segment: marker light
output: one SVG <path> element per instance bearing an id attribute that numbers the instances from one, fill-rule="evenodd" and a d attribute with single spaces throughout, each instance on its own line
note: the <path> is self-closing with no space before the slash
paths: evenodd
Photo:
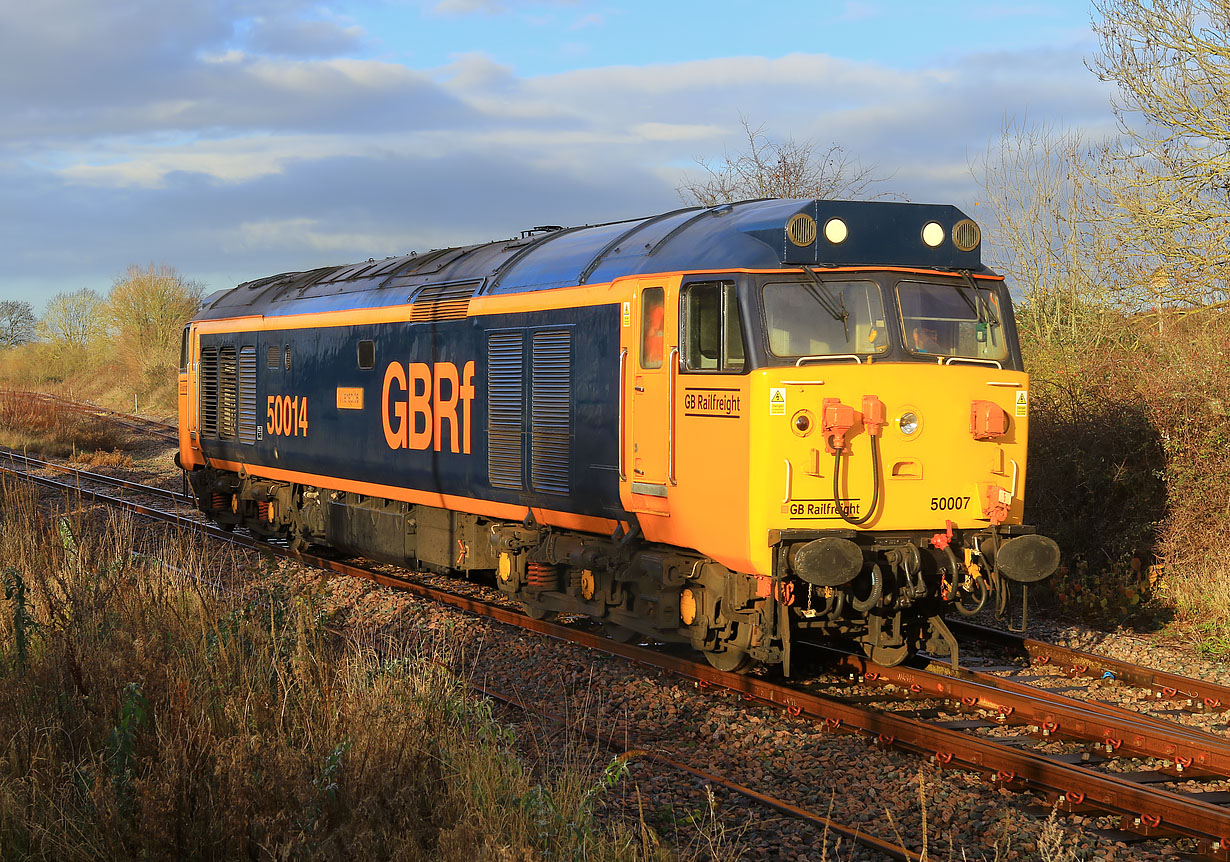
<path id="1" fill-rule="evenodd" d="M 929 222 L 923 227 L 922 234 L 922 239 L 926 245 L 933 248 L 938 246 L 945 240 L 945 232 L 942 226 L 937 222 Z"/>
<path id="2" fill-rule="evenodd" d="M 907 436 L 911 436 L 916 433 L 919 427 L 919 421 L 917 415 L 912 412 L 904 412 L 898 420 L 898 424 L 902 433 Z"/>
<path id="3" fill-rule="evenodd" d="M 840 244 L 845 241 L 848 236 L 848 228 L 846 224 L 842 219 L 834 217 L 828 220 L 824 226 L 824 234 L 827 240 L 833 244 Z"/>

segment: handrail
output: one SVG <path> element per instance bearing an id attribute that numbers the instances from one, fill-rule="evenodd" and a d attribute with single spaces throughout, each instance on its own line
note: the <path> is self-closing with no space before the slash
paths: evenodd
<path id="1" fill-rule="evenodd" d="M 968 357 L 952 356 L 942 360 L 941 364 L 948 365 L 961 362 L 973 364 L 986 365 L 991 365 L 1002 370 L 1003 367 L 1001 361 Z"/>
<path id="2" fill-rule="evenodd" d="M 625 451 L 625 408 L 628 348 L 622 348 L 619 357 L 619 383 L 618 406 L 618 473 L 620 482 L 626 481 Z"/>
<path id="3" fill-rule="evenodd" d="M 675 391 L 679 352 L 678 347 L 672 347 L 669 356 L 670 366 L 668 372 L 668 402 L 667 406 L 668 412 L 668 472 L 667 477 L 670 485 L 676 485 L 675 465 Z"/>
<path id="4" fill-rule="evenodd" d="M 824 362 L 834 360 L 840 360 L 853 359 L 858 364 L 862 364 L 862 358 L 856 354 L 835 354 L 831 355 L 812 355 L 800 357 L 795 363 L 795 367 L 801 367 L 804 363 L 811 362 Z"/>

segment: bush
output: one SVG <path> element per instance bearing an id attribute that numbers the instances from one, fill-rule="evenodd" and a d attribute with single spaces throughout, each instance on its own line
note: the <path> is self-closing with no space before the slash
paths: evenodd
<path id="1" fill-rule="evenodd" d="M 1222 372 L 1230 346 L 1227 324 L 1219 312 L 1166 320 L 1161 330 L 1124 317 L 1118 340 L 1076 350 L 1062 345 L 1028 342 L 1023 345 L 1032 379 L 1030 450 L 1027 515 L 1062 545 L 1066 567 L 1051 591 L 1084 614 L 1122 620 L 1151 592 L 1167 599 L 1181 617 L 1193 619 L 1211 614 L 1230 621 L 1230 552 L 1223 541 L 1230 525 L 1226 488 L 1230 487 L 1230 466 L 1225 457 L 1230 444 L 1230 382 Z"/>
<path id="2" fill-rule="evenodd" d="M 90 416 L 70 410 L 50 400 L 34 397 L 26 393 L 0 391 L 0 445 L 24 451 L 52 456 L 67 456 L 105 450 L 114 452 L 120 447 L 122 436 L 113 425 Z"/>

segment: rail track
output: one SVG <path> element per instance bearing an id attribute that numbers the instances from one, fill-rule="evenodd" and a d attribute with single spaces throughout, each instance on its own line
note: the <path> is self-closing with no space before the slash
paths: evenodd
<path id="1" fill-rule="evenodd" d="M 1216 787 L 1230 776 L 1230 745 L 1224 737 L 1155 716 L 1103 703 L 1077 699 L 983 671 L 945 672 L 907 667 L 881 668 L 857 656 L 824 656 L 824 663 L 845 673 L 844 679 L 790 683 L 754 675 L 731 675 L 672 652 L 612 641 L 582 627 L 529 618 L 503 602 L 452 593 L 411 578 L 363 568 L 346 561 L 302 553 L 204 524 L 185 495 L 12 454 L 0 470 L 148 517 L 202 531 L 203 535 L 290 558 L 318 568 L 363 578 L 500 622 L 656 668 L 714 691 L 725 691 L 812 721 L 828 731 L 859 736 L 873 744 L 919 754 L 944 769 L 965 769 L 984 774 L 1000 786 L 1035 792 L 1064 812 L 1117 817 L 1116 840 L 1159 838 L 1189 839 L 1197 854 L 1224 861 L 1230 857 L 1230 792 Z M 1229 688 L 1052 645 L 982 629 L 964 634 L 992 640 L 1040 665 L 1064 668 L 1075 678 L 1107 675 L 1155 693 L 1157 698 L 1187 705 L 1195 712 L 1219 709 L 1230 702 Z M 654 760 L 732 789 L 784 813 L 819 824 L 828 818 L 690 766 L 648 747 Z M 120 498 L 94 488 L 98 486 L 151 494 L 174 505 L 174 509 Z M 35 475 L 33 469 L 70 474 L 67 479 Z M 1215 786 L 1202 792 L 1177 786 L 1194 782 Z M 516 699 L 496 692 L 487 692 L 511 703 Z"/>
<path id="2" fill-rule="evenodd" d="M 93 485 L 165 496 L 180 507 L 192 505 L 191 497 L 33 458 L 10 450 L 0 450 L 0 472 L 16 476 L 54 490 L 69 493 L 161 522 L 198 529 L 208 537 L 255 550 L 270 552 L 314 567 L 374 581 L 383 586 L 399 589 L 510 625 L 527 628 L 552 637 L 594 648 L 608 642 L 606 638 L 546 622 L 535 621 L 501 604 L 466 597 L 334 559 L 299 552 L 212 526 L 193 514 L 173 512 L 96 490 Z M 489 687 L 471 683 L 482 695 L 544 719 L 573 728 L 620 754 L 621 758 L 647 760 L 723 788 L 784 815 L 855 842 L 895 859 L 918 862 L 920 855 L 893 842 L 731 780 L 697 768 L 623 734 L 607 734 L 576 726 L 557 714 L 527 704 L 515 696 Z M 68 481 L 36 475 L 14 464 L 70 475 Z"/>

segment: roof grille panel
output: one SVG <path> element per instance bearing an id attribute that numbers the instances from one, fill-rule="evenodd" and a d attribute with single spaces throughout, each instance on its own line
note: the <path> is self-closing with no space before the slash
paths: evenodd
<path id="1" fill-rule="evenodd" d="M 469 303 L 479 287 L 479 282 L 469 282 L 461 284 L 428 285 L 419 291 L 412 299 L 410 322 L 464 319 L 468 314 Z"/>

